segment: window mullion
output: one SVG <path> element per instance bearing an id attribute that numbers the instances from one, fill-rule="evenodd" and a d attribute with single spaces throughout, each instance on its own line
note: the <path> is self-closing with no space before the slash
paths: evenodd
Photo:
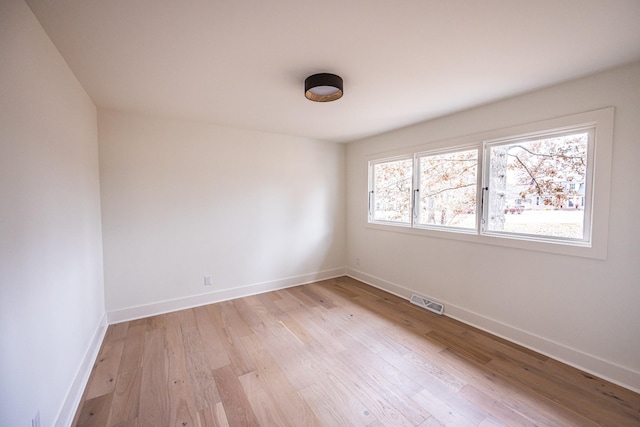
<path id="1" fill-rule="evenodd" d="M 413 177 L 412 206 L 412 215 L 411 226 L 414 227 L 419 221 L 419 217 L 420 201 L 419 197 L 420 193 L 420 184 L 419 179 L 421 172 L 420 170 L 419 159 L 417 155 L 414 155 L 413 160 Z"/>

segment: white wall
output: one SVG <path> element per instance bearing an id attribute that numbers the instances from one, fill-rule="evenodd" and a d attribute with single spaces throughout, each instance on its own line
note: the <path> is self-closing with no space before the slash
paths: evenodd
<path id="1" fill-rule="evenodd" d="M 41 426 L 66 425 L 72 417 L 95 351 L 104 331 L 105 313 L 102 262 L 96 109 L 25 3 L 20 0 L 0 1 L 0 344 L 0 426 L 30 427 L 33 415 L 40 410 Z"/>
<path id="2" fill-rule="evenodd" d="M 640 237 L 638 229 L 640 174 L 640 63 L 631 65 L 442 118 L 386 134 L 349 144 L 347 151 L 347 237 L 349 274 L 404 296 L 416 292 L 445 302 L 448 313 L 461 319 L 636 389 L 640 390 Z M 608 255 L 605 261 L 391 232 L 367 228 L 367 156 L 392 150 L 608 107 L 615 106 L 615 115 Z M 355 265 L 356 258 L 360 258 L 360 266 Z"/>
<path id="3" fill-rule="evenodd" d="M 104 110 L 99 110 L 100 165 L 103 215 L 106 301 L 110 322 L 114 322 L 308 281 L 343 274 L 345 241 L 344 145 L 241 129 Z M 204 274 L 213 275 L 213 286 L 203 287 Z"/>

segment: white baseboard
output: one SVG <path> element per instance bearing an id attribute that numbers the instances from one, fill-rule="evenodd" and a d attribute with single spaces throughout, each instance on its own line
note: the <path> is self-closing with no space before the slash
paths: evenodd
<path id="1" fill-rule="evenodd" d="M 219 290 L 214 292 L 196 295 L 115 310 L 108 312 L 108 323 L 113 324 L 194 307 L 272 291 L 338 277 L 345 275 L 344 267 L 319 272 L 296 276 L 270 281 L 253 284 L 235 288 Z"/>
<path id="2" fill-rule="evenodd" d="M 62 407 L 58 415 L 54 425 L 57 427 L 67 427 L 71 425 L 84 391 L 89 379 L 93 366 L 98 355 L 107 329 L 107 314 L 104 313 L 94 333 L 92 338 L 74 378 L 73 382 L 67 394 Z"/>
<path id="3" fill-rule="evenodd" d="M 446 301 L 437 300 L 445 305 L 445 315 L 542 354 L 636 392 L 640 394 L 640 372 L 621 366 L 537 335 L 514 327 L 496 320 L 457 306 Z M 348 276 L 405 299 L 409 300 L 412 293 L 420 293 L 399 285 L 354 269 L 349 268 L 345 271 Z"/>

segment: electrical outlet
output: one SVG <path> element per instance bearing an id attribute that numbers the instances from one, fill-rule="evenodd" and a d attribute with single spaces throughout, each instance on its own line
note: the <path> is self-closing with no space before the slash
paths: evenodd
<path id="1" fill-rule="evenodd" d="M 32 427 L 41 427 L 40 417 L 40 413 L 38 410 L 33 417 L 32 420 Z"/>
<path id="2" fill-rule="evenodd" d="M 356 258 L 355 260 L 355 264 L 356 266 L 360 266 L 360 258 Z"/>
<path id="3" fill-rule="evenodd" d="M 204 278 L 204 285 L 207 286 L 212 286 L 212 276 L 210 275 L 205 275 Z"/>

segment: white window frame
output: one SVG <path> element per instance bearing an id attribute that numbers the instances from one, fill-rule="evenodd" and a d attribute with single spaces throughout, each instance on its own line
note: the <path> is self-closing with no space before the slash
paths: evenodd
<path id="1" fill-rule="evenodd" d="M 367 228 L 392 232 L 405 233 L 433 238 L 440 238 L 512 248 L 599 259 L 606 259 L 608 246 L 608 228 L 614 117 L 614 107 L 601 109 L 502 129 L 489 131 L 464 137 L 414 146 L 369 156 L 369 181 L 368 192 L 372 190 L 370 169 L 372 164 L 399 159 L 414 158 L 414 190 L 416 189 L 418 155 L 460 151 L 478 148 L 478 186 L 476 211 L 477 221 L 477 230 L 449 227 L 415 226 L 415 201 L 412 202 L 412 224 L 388 223 L 372 220 L 369 203 Z M 588 237 L 580 241 L 511 235 L 498 235 L 494 232 L 487 233 L 481 229 L 485 206 L 481 206 L 482 198 L 482 189 L 485 185 L 485 145 L 518 138 L 586 128 L 594 128 L 593 140 L 589 140 L 587 177 L 588 187 L 585 196 L 590 194 L 589 218 L 585 218 L 585 227 L 590 230 Z M 416 191 L 412 191 L 412 200 Z"/>
<path id="2" fill-rule="evenodd" d="M 368 218 L 370 223 L 384 224 L 397 227 L 412 227 L 413 223 L 414 201 L 413 196 L 415 185 L 415 161 L 413 155 L 404 155 L 380 159 L 369 162 L 369 167 L 368 204 Z M 412 178 L 411 185 L 412 185 L 410 194 L 411 200 L 409 210 L 409 222 L 392 221 L 375 219 L 375 199 L 374 188 L 375 184 L 374 169 L 377 164 L 390 163 L 405 160 L 412 160 Z"/>
<path id="3" fill-rule="evenodd" d="M 545 235 L 535 235 L 504 231 L 488 230 L 489 203 L 485 203 L 482 207 L 482 225 L 480 229 L 480 235 L 554 243 L 591 247 L 591 237 L 593 201 L 593 179 L 594 163 L 593 158 L 595 151 L 595 125 L 583 125 L 574 127 L 557 129 L 510 137 L 484 141 L 483 146 L 484 156 L 482 189 L 490 188 L 490 157 L 489 152 L 492 147 L 507 145 L 519 142 L 525 142 L 548 138 L 565 136 L 578 133 L 588 133 L 587 152 L 587 165 L 585 175 L 585 203 L 583 223 L 583 238 L 577 238 L 557 237 Z M 487 200 L 488 190 L 483 196 L 483 200 Z"/>
<path id="4" fill-rule="evenodd" d="M 413 219 L 412 226 L 417 228 L 464 233 L 469 233 L 476 234 L 479 226 L 478 220 L 479 215 L 478 202 L 478 195 L 480 194 L 478 190 L 482 156 L 479 144 L 459 145 L 442 149 L 435 149 L 415 153 L 414 158 L 413 213 Z M 467 228 L 438 224 L 424 224 L 419 222 L 420 201 L 416 194 L 422 191 L 420 180 L 421 171 L 420 164 L 420 159 L 424 157 L 448 154 L 465 151 L 476 151 L 477 155 L 476 182 L 476 199 L 475 224 L 474 228 Z"/>

